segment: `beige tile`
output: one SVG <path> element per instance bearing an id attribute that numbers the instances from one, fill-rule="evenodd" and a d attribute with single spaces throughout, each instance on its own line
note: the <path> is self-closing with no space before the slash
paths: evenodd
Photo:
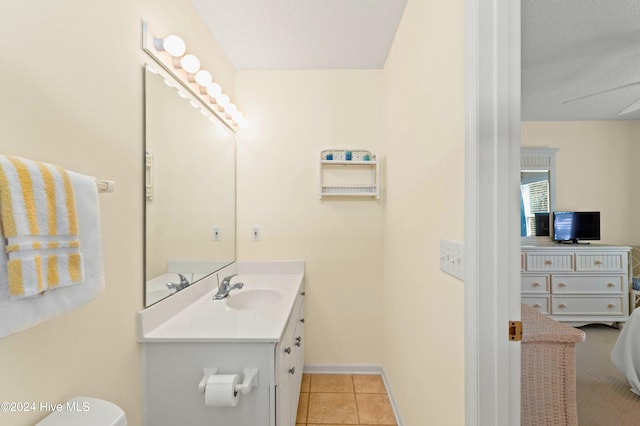
<path id="1" fill-rule="evenodd" d="M 300 393 L 298 406 L 297 413 L 297 417 L 296 422 L 304 424 L 307 420 L 308 405 L 309 397 L 309 393 Z"/>
<path id="2" fill-rule="evenodd" d="M 309 397 L 307 423 L 311 424 L 318 423 L 324 424 L 349 425 L 358 424 L 358 413 L 356 405 L 355 395 L 351 393 L 310 393 Z"/>
<path id="3" fill-rule="evenodd" d="M 353 380 L 356 393 L 387 393 L 384 383 L 380 375 L 353 375 Z"/>
<path id="4" fill-rule="evenodd" d="M 309 392 L 310 390 L 310 385 L 311 375 L 307 374 L 303 374 L 302 380 L 301 383 L 301 392 Z"/>
<path id="5" fill-rule="evenodd" d="M 356 397 L 358 409 L 358 414 L 361 424 L 380 425 L 395 425 L 396 423 L 393 411 L 387 395 L 385 394 L 356 394 Z"/>
<path id="6" fill-rule="evenodd" d="M 352 376 L 351 375 L 335 374 L 312 374 L 310 380 L 310 392 L 321 392 L 340 393 L 345 392 L 350 393 L 354 392 Z"/>

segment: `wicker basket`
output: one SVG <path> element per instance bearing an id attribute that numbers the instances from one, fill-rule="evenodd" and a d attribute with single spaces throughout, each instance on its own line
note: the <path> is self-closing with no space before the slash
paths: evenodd
<path id="1" fill-rule="evenodd" d="M 523 336 L 521 351 L 521 425 L 569 425 L 578 425 L 576 397 L 575 343 L 585 341 L 585 332 L 556 321 L 523 304 L 522 309 Z"/>

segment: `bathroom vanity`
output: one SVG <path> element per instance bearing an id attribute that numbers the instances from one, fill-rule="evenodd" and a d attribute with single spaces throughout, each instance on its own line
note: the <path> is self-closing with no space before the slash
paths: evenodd
<path id="1" fill-rule="evenodd" d="M 301 262 L 248 263 L 240 262 L 230 266 L 173 296 L 139 313 L 139 339 L 143 347 L 144 416 L 146 425 L 210 425 L 294 426 L 295 422 L 304 361 L 304 266 Z M 237 406 L 213 406 L 205 404 L 205 394 L 200 386 L 207 369 L 216 368 L 219 375 L 238 374 L 240 383 L 244 380 L 244 369 L 257 369 L 257 384 L 247 394 L 239 393 Z M 220 279 L 237 273 L 232 282 L 244 282 L 243 288 L 233 291 L 224 300 L 211 300 Z"/>

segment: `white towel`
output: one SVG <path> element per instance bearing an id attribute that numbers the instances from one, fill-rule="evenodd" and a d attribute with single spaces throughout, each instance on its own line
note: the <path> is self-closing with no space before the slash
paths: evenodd
<path id="1" fill-rule="evenodd" d="M 95 298 L 104 289 L 104 281 L 99 203 L 96 185 L 93 178 L 69 171 L 69 175 L 74 189 L 78 223 L 78 236 L 83 253 L 84 283 L 46 292 L 41 296 L 15 299 L 8 296 L 6 240 L 0 233 L 0 337 L 6 336 L 80 306 Z"/>
<path id="2" fill-rule="evenodd" d="M 82 255 L 79 247 L 76 202 L 72 183 L 67 171 L 58 166 L 17 157 L 0 155 L 0 216 L 4 235 L 7 240 L 6 250 L 8 254 L 8 292 L 11 297 L 26 297 L 36 295 L 44 291 L 81 283 L 83 279 Z"/>

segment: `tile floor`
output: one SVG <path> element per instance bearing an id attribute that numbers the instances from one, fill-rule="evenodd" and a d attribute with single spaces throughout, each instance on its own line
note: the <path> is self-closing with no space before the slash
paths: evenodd
<path id="1" fill-rule="evenodd" d="M 303 374 L 296 426 L 317 426 L 376 425 L 393 426 L 397 425 L 395 417 L 382 379 L 380 375 L 316 374 Z"/>

